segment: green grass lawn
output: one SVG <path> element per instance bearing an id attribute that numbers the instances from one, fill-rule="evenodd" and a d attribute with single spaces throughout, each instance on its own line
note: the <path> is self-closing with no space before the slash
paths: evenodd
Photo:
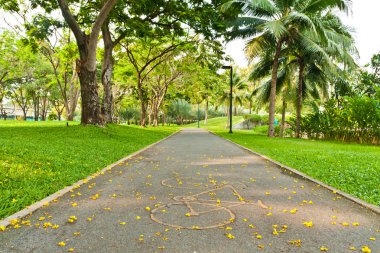
<path id="1" fill-rule="evenodd" d="M 223 129 L 226 127 L 227 123 L 227 117 L 218 117 L 209 119 L 208 118 L 207 125 L 204 124 L 204 120 L 201 120 L 200 122 L 200 126 L 201 128 L 205 128 L 210 130 L 217 129 Z M 233 125 L 240 123 L 240 122 L 244 121 L 243 116 L 233 116 Z M 185 125 L 185 127 L 197 127 L 198 125 L 198 123 L 196 122 L 188 125 Z"/>
<path id="2" fill-rule="evenodd" d="M 70 126 L 66 128 L 66 122 L 34 122 L 0 121 L 0 219 L 5 217 L 75 182 L 86 177 L 128 155 L 171 134 L 179 128 L 173 127 L 143 128 L 128 126 L 110 125 L 104 128 L 90 126 L 84 127 L 78 124 L 70 122 Z"/>
<path id="3" fill-rule="evenodd" d="M 265 136 L 252 134 L 252 131 L 235 131 L 232 135 L 227 133 L 223 130 L 219 129 L 214 131 L 218 135 L 233 141 L 252 150 L 267 156 L 281 163 L 296 169 L 331 186 L 353 195 L 370 203 L 380 206 L 380 147 L 355 144 L 346 144 L 334 142 L 309 140 L 286 138 L 269 138 Z"/>

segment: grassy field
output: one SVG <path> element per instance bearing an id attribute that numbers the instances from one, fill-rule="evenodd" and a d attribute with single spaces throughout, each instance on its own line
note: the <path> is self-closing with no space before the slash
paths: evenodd
<path id="1" fill-rule="evenodd" d="M 112 163 L 140 149 L 169 135 L 179 128 L 173 127 L 146 128 L 112 125 L 103 128 L 90 126 L 84 127 L 72 122 L 68 128 L 65 122 L 34 122 L 0 121 L 0 219 L 5 217 L 73 183 L 90 175 Z"/>
<path id="2" fill-rule="evenodd" d="M 207 125 L 204 124 L 204 120 L 201 120 L 200 122 L 200 126 L 201 128 L 205 128 L 211 130 L 216 129 L 214 130 L 221 129 L 225 129 L 227 124 L 227 117 L 215 117 L 217 118 L 208 119 L 207 124 Z M 237 124 L 243 121 L 245 121 L 244 120 L 242 116 L 233 116 L 233 125 Z M 197 122 L 184 126 L 187 127 L 197 127 L 198 125 L 198 123 Z"/>
<path id="3" fill-rule="evenodd" d="M 347 144 L 332 142 L 285 138 L 269 138 L 265 136 L 252 134 L 252 131 L 235 131 L 232 135 L 227 133 L 223 130 L 213 130 L 218 135 L 231 140 L 254 151 L 265 155 L 273 159 L 298 170 L 331 186 L 353 195 L 370 203 L 380 206 L 380 147 L 354 144 Z"/>

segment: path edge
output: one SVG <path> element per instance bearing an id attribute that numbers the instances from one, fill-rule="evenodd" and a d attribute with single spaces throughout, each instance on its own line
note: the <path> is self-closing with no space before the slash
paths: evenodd
<path id="1" fill-rule="evenodd" d="M 380 207 L 378 207 L 372 204 L 366 202 L 352 195 L 337 189 L 324 183 L 305 174 L 295 169 L 283 164 L 268 157 L 264 155 L 254 151 L 235 142 L 231 140 L 224 138 L 220 136 L 215 133 L 208 130 L 208 132 L 231 143 L 248 152 L 263 158 L 275 164 L 281 168 L 281 169 L 285 169 L 307 180 L 317 184 L 353 202 L 360 205 L 361 206 L 368 209 L 377 214 L 380 214 Z"/>
<path id="2" fill-rule="evenodd" d="M 176 135 L 182 131 L 182 128 L 166 137 L 147 146 L 125 157 L 110 165 L 109 165 L 95 173 L 85 178 L 50 195 L 43 199 L 38 201 L 27 207 L 1 220 L 0 221 L 0 227 L 4 226 L 5 228 L 12 224 L 11 220 L 16 220 L 21 219 L 39 209 L 48 203 L 56 199 L 77 188 L 95 178 L 110 169 L 138 155 L 143 152 Z"/>

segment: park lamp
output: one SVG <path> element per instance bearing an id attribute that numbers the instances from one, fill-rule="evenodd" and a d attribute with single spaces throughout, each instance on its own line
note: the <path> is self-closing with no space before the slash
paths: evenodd
<path id="1" fill-rule="evenodd" d="M 230 126 L 229 133 L 233 134 L 232 129 L 232 96 L 233 80 L 233 68 L 232 66 L 228 66 L 224 65 L 223 67 L 222 65 L 222 69 L 230 69 L 230 95 L 229 93 L 230 103 L 229 113 L 230 119 L 230 124 L 229 124 Z"/>

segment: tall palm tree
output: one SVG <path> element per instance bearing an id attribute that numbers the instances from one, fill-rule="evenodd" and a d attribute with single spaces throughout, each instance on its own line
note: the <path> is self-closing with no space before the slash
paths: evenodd
<path id="1" fill-rule="evenodd" d="M 337 7 L 342 10 L 347 10 L 351 0 L 232 0 L 223 5 L 223 10 L 239 9 L 242 13 L 231 24 L 231 29 L 227 34 L 228 39 L 242 38 L 244 39 L 249 38 L 246 47 L 246 51 L 250 59 L 253 59 L 269 48 L 274 48 L 274 54 L 271 77 L 271 83 L 269 113 L 269 123 L 268 136 L 274 137 L 274 123 L 276 96 L 278 66 L 282 48 L 288 45 L 298 38 L 301 32 L 306 30 L 319 35 L 323 35 L 322 31 L 317 20 L 311 17 Z"/>

